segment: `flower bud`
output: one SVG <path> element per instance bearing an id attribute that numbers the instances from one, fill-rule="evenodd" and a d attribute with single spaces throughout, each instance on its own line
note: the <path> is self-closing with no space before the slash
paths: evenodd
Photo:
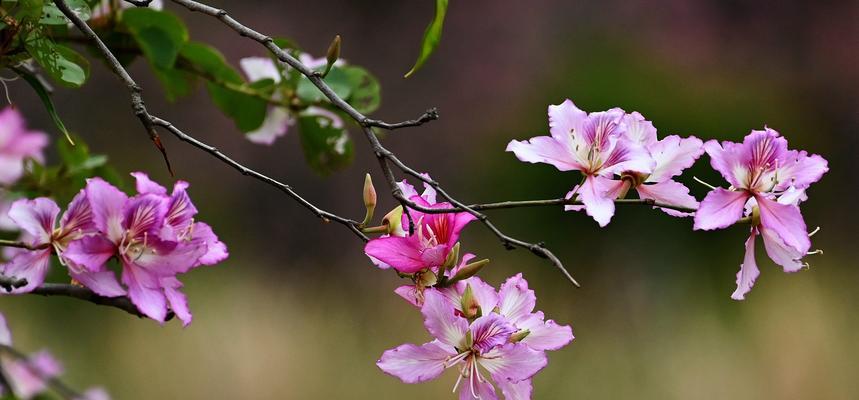
<path id="1" fill-rule="evenodd" d="M 401 224 L 402 226 L 403 206 L 398 206 L 391 211 L 383 217 L 383 224 L 388 227 L 387 233 L 392 235 L 399 236 L 403 236 L 405 232 L 402 229 Z"/>
<path id="2" fill-rule="evenodd" d="M 374 187 L 372 181 L 371 175 L 368 172 L 365 177 L 363 192 L 363 198 L 364 204 L 366 208 L 366 213 L 364 221 L 361 224 L 365 226 L 371 222 L 373 217 L 377 201 L 377 195 Z"/>
<path id="3" fill-rule="evenodd" d="M 516 332 L 510 336 L 509 341 L 511 343 L 515 343 L 519 342 L 524 339 L 530 334 L 530 330 L 526 329 L 524 329 L 517 332 Z"/>
<path id="4" fill-rule="evenodd" d="M 450 278 L 446 284 L 452 284 L 459 281 L 470 278 L 478 273 L 483 267 L 489 263 L 489 259 L 485 259 L 464 265 L 452 278 Z"/>
<path id="5" fill-rule="evenodd" d="M 437 278 L 436 274 L 428 270 L 419 274 L 416 281 L 416 284 L 421 287 L 430 287 L 434 286 L 437 282 Z"/>
<path id="6" fill-rule="evenodd" d="M 460 249 L 460 242 L 457 242 L 452 248 L 448 254 L 443 265 L 442 266 L 442 270 L 447 270 L 454 267 L 458 263 L 459 259 Z"/>
<path id="7" fill-rule="evenodd" d="M 340 55 L 341 39 L 340 35 L 336 35 L 328 49 L 327 56 L 327 64 L 325 69 L 322 75 L 323 79 L 329 73 L 335 62 L 339 59 Z"/>
<path id="8" fill-rule="evenodd" d="M 470 320 L 481 316 L 481 309 L 479 304 L 473 292 L 473 290 L 470 284 L 468 284 L 462 296 L 461 301 L 461 306 L 463 315 L 465 318 Z"/>

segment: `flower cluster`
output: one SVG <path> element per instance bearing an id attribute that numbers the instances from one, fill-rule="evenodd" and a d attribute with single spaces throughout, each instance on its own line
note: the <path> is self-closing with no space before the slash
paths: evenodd
<path id="1" fill-rule="evenodd" d="M 137 194 L 130 197 L 101 178 L 92 178 L 67 207 L 60 219 L 60 207 L 50 198 L 23 199 L 16 201 L 9 210 L 9 216 L 23 232 L 23 239 L 32 249 L 21 249 L 0 269 L 5 276 L 26 279 L 27 285 L 16 289 L 11 293 L 28 293 L 44 283 L 53 253 L 75 281 L 89 288 L 99 295 L 110 297 L 127 295 L 142 314 L 163 323 L 170 308 L 186 325 L 193 320 L 185 297 L 181 290 L 182 284 L 176 276 L 202 265 L 213 265 L 227 258 L 227 249 L 207 224 L 193 220 L 197 211 L 187 193 L 188 183 L 181 181 L 176 183 L 171 193 L 141 172 L 132 174 L 136 180 Z M 117 259 L 121 267 L 121 286 L 108 264 L 111 259 Z"/>
<path id="2" fill-rule="evenodd" d="M 6 396 L 10 394 L 15 398 L 26 400 L 41 398 L 41 394 L 48 390 L 49 382 L 62 374 L 63 369 L 60 363 L 47 351 L 43 350 L 29 356 L 16 357 L 7 353 L 11 350 L 12 342 L 12 337 L 4 316 L 0 313 L 0 345 L 3 349 L 0 353 L 0 368 L 8 388 L 0 381 L 0 396 Z M 101 388 L 91 388 L 81 395 L 73 400 L 110 400 L 109 395 Z"/>
<path id="3" fill-rule="evenodd" d="M 548 364 L 545 351 L 559 349 L 573 340 L 572 328 L 546 320 L 542 312 L 535 312 L 536 295 L 521 274 L 509 278 L 498 291 L 475 275 L 489 260 L 471 262 L 475 257 L 472 253 L 459 257 L 459 234 L 474 217 L 468 213 L 427 213 L 410 209 L 407 216 L 399 206 L 385 217 L 386 234 L 367 243 L 364 251 L 379 268 L 396 270 L 401 276 L 410 278 L 413 283 L 396 288 L 395 292 L 421 311 L 425 328 L 435 339 L 422 345 L 405 344 L 384 352 L 377 364 L 381 370 L 408 383 L 416 383 L 434 379 L 451 367 L 459 373 L 453 391 L 459 390 L 461 399 L 497 399 L 498 389 L 506 399 L 529 399 L 531 395 L 531 378 Z M 422 208 L 443 209 L 452 207 L 449 203 L 436 201 L 436 192 L 429 185 L 420 196 L 414 187 L 403 181 L 398 184 L 401 191 L 413 202 Z"/>
<path id="4" fill-rule="evenodd" d="M 742 301 L 759 274 L 754 258 L 754 237 L 762 235 L 768 256 L 788 272 L 794 272 L 807 265 L 801 261 L 811 247 L 809 235 L 798 204 L 806 199 L 805 190 L 828 170 L 826 160 L 819 156 L 787 149 L 787 141 L 772 129 L 754 130 L 740 143 L 709 141 L 705 143 L 694 137 L 683 138 L 673 135 L 658 140 L 655 127 L 638 112 L 628 113 L 618 108 L 602 112 L 586 113 L 575 106 L 572 101 L 567 100 L 561 104 L 548 106 L 550 136 L 538 136 L 525 141 L 511 141 L 507 148 L 522 161 L 533 163 L 547 163 L 562 171 L 581 171 L 583 181 L 567 194 L 567 199 L 576 204 L 565 205 L 566 210 L 584 210 L 602 226 L 608 225 L 614 213 L 614 201 L 625 196 L 630 188 L 634 188 L 640 198 L 651 201 L 672 216 L 694 216 L 694 230 L 708 230 L 725 228 L 736 223 L 745 215 L 751 223 L 751 234 L 746 243 L 746 256 L 737 277 L 737 288 L 731 297 Z M 715 187 L 700 204 L 689 192 L 688 188 L 672 179 L 694 163 L 705 152 L 710 156 L 712 166 L 732 185 L 727 189 Z"/>

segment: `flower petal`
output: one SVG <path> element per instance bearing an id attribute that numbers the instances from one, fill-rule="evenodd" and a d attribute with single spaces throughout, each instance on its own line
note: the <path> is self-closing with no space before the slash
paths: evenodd
<path id="1" fill-rule="evenodd" d="M 19 288 L 14 288 L 9 294 L 21 294 L 30 292 L 44 283 L 50 264 L 51 252 L 48 248 L 43 250 L 27 251 L 19 253 L 6 264 L 2 266 L 2 273 L 4 276 L 27 280 L 27 284 Z M 0 294 L 5 293 L 5 290 L 0 290 Z"/>
<path id="2" fill-rule="evenodd" d="M 520 329 L 527 329 L 530 333 L 520 342 L 527 345 L 533 349 L 542 351 L 549 350 L 557 350 L 569 344 L 574 338 L 572 328 L 568 325 L 559 325 L 553 320 L 544 321 L 544 317 L 543 313 L 539 311 L 530 315 L 515 325 Z"/>
<path id="3" fill-rule="evenodd" d="M 149 193 L 163 196 L 167 194 L 167 189 L 158 183 L 151 180 L 146 173 L 142 172 L 132 172 L 130 175 L 134 177 L 136 182 L 136 189 L 139 194 L 145 194 Z"/>
<path id="4" fill-rule="evenodd" d="M 270 107 L 264 120 L 260 127 L 253 131 L 246 133 L 246 138 L 253 143 L 265 145 L 272 145 L 279 137 L 283 136 L 288 132 L 289 126 L 293 124 L 294 120 L 288 109 L 284 107 Z"/>
<path id="5" fill-rule="evenodd" d="M 160 283 L 164 290 L 164 293 L 170 308 L 183 323 L 183 326 L 187 327 L 191 323 L 193 318 L 189 308 L 185 294 L 179 290 L 184 286 L 179 280 L 174 277 L 167 277 L 165 278 L 161 278 Z"/>
<path id="6" fill-rule="evenodd" d="M 417 293 L 417 288 L 413 285 L 402 285 L 404 286 L 397 287 L 394 291 L 395 293 L 417 308 L 421 308 L 421 304 L 419 304 Z"/>
<path id="7" fill-rule="evenodd" d="M 32 200 L 22 199 L 15 201 L 12 205 L 8 213 L 9 217 L 23 230 L 33 236 L 38 244 L 49 243 L 50 239 L 57 217 L 60 212 L 59 206 L 52 200 L 44 197 L 40 197 Z"/>
<path id="8" fill-rule="evenodd" d="M 546 136 L 539 136 L 523 141 L 512 140 L 507 146 L 505 151 L 513 152 L 520 161 L 532 163 L 546 163 L 554 166 L 561 171 L 580 170 L 583 168 L 576 160 L 567 146 L 552 137 Z"/>
<path id="9" fill-rule="evenodd" d="M 531 314 L 536 304 L 536 296 L 533 290 L 529 290 L 528 283 L 523 277 L 521 273 L 507 279 L 504 284 L 500 287 L 498 296 L 500 301 L 499 308 L 499 313 L 518 326 L 518 322 Z"/>
<path id="10" fill-rule="evenodd" d="M 272 79 L 276 83 L 280 81 L 281 76 L 273 60 L 268 57 L 248 57 L 240 59 L 239 63 L 242 70 L 247 77 L 249 82 L 253 82 L 264 79 Z"/>
<path id="11" fill-rule="evenodd" d="M 507 342 L 512 334 L 516 331 L 515 327 L 502 315 L 495 313 L 489 313 L 478 318 L 470 325 L 469 330 L 471 331 L 473 343 L 472 347 L 482 353 L 484 353 Z"/>
<path id="12" fill-rule="evenodd" d="M 225 244 L 221 241 L 218 238 L 208 224 L 200 222 L 195 222 L 193 230 L 193 241 L 202 241 L 206 246 L 206 252 L 200 257 L 198 262 L 203 265 L 214 265 L 228 258 L 229 253 Z"/>
<path id="13" fill-rule="evenodd" d="M 69 244 L 66 250 L 61 253 L 63 257 L 93 272 L 104 270 L 105 263 L 116 254 L 117 249 L 115 244 L 100 234 L 91 236 L 86 236 Z"/>
<path id="14" fill-rule="evenodd" d="M 106 297 L 114 297 L 123 296 L 127 294 L 125 290 L 120 285 L 114 272 L 106 269 L 102 271 L 94 272 L 87 271 L 75 272 L 73 268 L 69 268 L 69 275 L 74 279 L 97 294 Z"/>
<path id="15" fill-rule="evenodd" d="M 578 108 L 571 100 L 567 99 L 559 105 L 552 105 L 548 106 L 549 125 L 551 136 L 561 144 L 569 144 L 573 130 L 580 126 L 587 117 L 587 113 Z"/>
<path id="16" fill-rule="evenodd" d="M 67 208 L 60 221 L 60 226 L 64 234 L 78 235 L 92 233 L 95 229 L 95 225 L 93 221 L 93 215 L 90 203 L 86 195 L 86 191 L 82 189 L 73 199 Z"/>
<path id="17" fill-rule="evenodd" d="M 547 359 L 544 352 L 535 350 L 526 345 L 519 343 L 509 343 L 501 347 L 498 347 L 482 355 L 479 361 L 480 365 L 487 369 L 492 375 L 493 379 L 497 382 L 505 381 L 518 382 L 530 378 L 547 365 Z"/>
<path id="18" fill-rule="evenodd" d="M 141 251 L 139 255 L 134 256 L 132 262 L 133 264 L 159 276 L 170 276 L 185 273 L 195 267 L 200 265 L 199 259 L 206 253 L 207 247 L 205 243 L 199 241 L 181 242 L 164 241 L 157 238 L 149 238 L 147 247 Z"/>
<path id="19" fill-rule="evenodd" d="M 465 319 L 455 315 L 453 306 L 450 303 L 443 295 L 434 290 L 428 290 L 424 292 L 425 299 L 422 307 L 421 312 L 424 317 L 424 324 L 427 329 L 432 335 L 443 343 L 453 347 L 462 346 L 462 342 L 468 328 L 468 323 Z"/>
<path id="20" fill-rule="evenodd" d="M 757 233 L 753 227 L 752 231 L 745 243 L 745 253 L 744 260 L 739 271 L 736 276 L 737 288 L 730 297 L 735 300 L 744 300 L 745 296 L 751 289 L 760 273 L 755 260 L 755 239 Z"/>
<path id="21" fill-rule="evenodd" d="M 765 229 L 771 230 L 779 236 L 786 245 L 792 247 L 799 253 L 804 254 L 810 249 L 810 241 L 804 220 L 798 207 L 794 205 L 785 205 L 758 195 L 756 198 L 760 212 L 761 224 Z"/>
<path id="22" fill-rule="evenodd" d="M 662 182 L 667 180 L 674 176 L 680 175 L 684 169 L 691 167 L 704 151 L 703 146 L 703 142 L 699 139 L 693 136 L 686 138 L 681 138 L 676 135 L 670 135 L 655 143 L 647 147 L 647 148 L 655 162 L 653 171 L 646 180 L 646 182 Z"/>
<path id="23" fill-rule="evenodd" d="M 610 179 L 596 176 L 588 176 L 579 189 L 578 195 L 584 205 L 586 213 L 592 217 L 601 227 L 605 227 L 610 221 L 615 211 L 615 207 L 614 200 L 616 199 L 619 189 L 622 185 L 623 181 Z"/>
<path id="24" fill-rule="evenodd" d="M 438 339 L 420 346 L 412 344 L 404 344 L 384 352 L 376 364 L 384 372 L 400 379 L 405 383 L 417 383 L 427 381 L 437 377 L 445 370 L 445 363 L 450 356 L 456 355 L 455 349 L 438 341 Z"/>
<path id="25" fill-rule="evenodd" d="M 806 151 L 790 151 L 786 162 L 778 169 L 779 185 L 774 189 L 779 190 L 784 190 L 788 187 L 792 186 L 802 190 L 821 179 L 822 175 L 829 171 L 827 160 L 816 154 L 809 156 Z"/>
<path id="26" fill-rule="evenodd" d="M 764 241 L 766 251 L 770 258 L 777 264 L 783 267 L 784 271 L 789 273 L 798 271 L 805 265 L 801 260 L 805 255 L 805 253 L 801 253 L 794 248 L 785 244 L 781 237 L 772 230 L 762 226 L 759 229 Z"/>
<path id="27" fill-rule="evenodd" d="M 167 301 L 162 289 L 158 286 L 159 284 L 158 279 L 142 268 L 129 264 L 125 264 L 123 268 L 122 281 L 128 288 L 128 295 L 133 304 L 137 307 L 140 312 L 150 318 L 162 324 L 165 322 L 167 311 Z"/>
<path id="28" fill-rule="evenodd" d="M 636 187 L 639 197 L 643 199 L 650 199 L 654 201 L 671 205 L 693 209 L 697 209 L 699 205 L 698 201 L 694 197 L 689 194 L 689 190 L 685 185 L 670 179 L 665 181 L 653 184 L 642 184 Z M 679 217 L 685 217 L 695 215 L 690 212 L 684 212 L 666 208 L 659 208 L 664 212 L 672 216 Z"/>
<path id="29" fill-rule="evenodd" d="M 501 390 L 505 400 L 531 400 L 532 384 L 531 379 L 526 379 L 515 383 L 508 381 L 502 381 L 498 382 L 498 385 Z"/>
<path id="30" fill-rule="evenodd" d="M 721 188 L 716 188 L 708 193 L 701 203 L 695 215 L 694 222 L 694 230 L 711 230 L 724 228 L 733 224 L 742 217 L 744 206 L 749 198 L 749 194 L 744 191 L 731 191 Z"/>
<path id="31" fill-rule="evenodd" d="M 484 380 L 472 378 L 470 381 L 462 382 L 459 387 L 459 400 L 497 400 L 498 398 L 495 389 L 489 381 L 484 379 Z M 463 378 L 465 381 L 467 378 Z"/>
<path id="32" fill-rule="evenodd" d="M 732 186 L 740 188 L 745 188 L 748 172 L 748 168 L 741 160 L 744 150 L 742 144 L 724 141 L 720 144 L 717 140 L 710 140 L 704 143 L 703 147 L 710 158 L 711 166 L 721 174 Z"/>
<path id="33" fill-rule="evenodd" d="M 98 230 L 105 234 L 108 239 L 115 243 L 119 243 L 124 231 L 122 224 L 123 220 L 123 210 L 128 199 L 127 195 L 100 178 L 90 178 L 87 182 L 86 190 L 87 196 L 92 208 L 93 220 Z"/>
<path id="34" fill-rule="evenodd" d="M 417 245 L 416 241 L 410 238 L 396 237 L 393 236 L 377 238 L 369 241 L 365 247 L 365 253 L 369 256 L 374 258 L 392 267 L 398 271 L 405 273 L 413 273 L 425 268 L 421 252 Z"/>

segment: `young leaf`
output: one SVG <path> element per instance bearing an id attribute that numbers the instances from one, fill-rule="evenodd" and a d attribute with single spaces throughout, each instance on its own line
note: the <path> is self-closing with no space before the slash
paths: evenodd
<path id="1" fill-rule="evenodd" d="M 13 70 L 27 82 L 34 90 L 38 95 L 57 128 L 64 134 L 69 143 L 74 144 L 69 133 L 57 112 L 48 91 L 37 77 L 24 69 L 14 67 Z"/>
<path id="2" fill-rule="evenodd" d="M 121 15 L 121 21 L 135 39 L 144 54 L 155 67 L 172 68 L 183 46 L 188 42 L 189 36 L 187 29 L 182 21 L 174 15 L 167 12 L 146 8 L 125 9 Z"/>
<path id="3" fill-rule="evenodd" d="M 42 9 L 42 16 L 39 22 L 44 25 L 67 25 L 70 21 L 57 7 L 53 2 L 47 2 Z M 91 9 L 85 0 L 64 0 L 69 7 L 80 19 L 85 21 L 90 19 L 91 15 Z"/>
<path id="4" fill-rule="evenodd" d="M 421 52 L 415 64 L 403 77 L 408 78 L 423 66 L 423 65 L 434 51 L 440 42 L 444 20 L 448 5 L 448 0 L 436 0 L 436 7 L 435 16 L 425 31 L 421 47 Z"/>
<path id="5" fill-rule="evenodd" d="M 353 144 L 346 130 L 342 127 L 336 127 L 333 121 L 323 116 L 302 116 L 298 118 L 299 134 L 306 160 L 311 168 L 321 175 L 327 175 L 350 164 L 354 156 Z"/>
<path id="6" fill-rule="evenodd" d="M 339 67 L 333 67 L 324 80 L 340 98 L 348 98 L 352 92 L 352 80 L 349 74 Z M 303 101 L 311 104 L 321 102 L 327 99 L 323 93 L 306 77 L 302 77 L 299 81 L 296 90 L 296 95 Z"/>
<path id="7" fill-rule="evenodd" d="M 374 111 L 379 107 L 381 100 L 381 89 L 378 80 L 366 70 L 360 67 L 354 66 L 347 66 L 342 69 L 350 77 L 351 89 L 351 96 L 347 99 L 349 104 L 356 108 L 355 109 L 364 114 L 368 114 Z"/>

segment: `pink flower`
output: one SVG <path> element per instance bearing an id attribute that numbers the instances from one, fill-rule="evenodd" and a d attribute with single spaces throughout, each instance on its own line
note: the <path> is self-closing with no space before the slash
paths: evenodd
<path id="1" fill-rule="evenodd" d="M 185 296 L 179 290 L 182 286 L 175 276 L 207 262 L 217 262 L 226 257 L 226 250 L 206 225 L 197 226 L 191 219 L 196 211 L 184 191 L 188 184 L 178 183 L 173 195 L 169 196 L 143 174 L 137 173 L 139 194 L 131 198 L 108 183 L 98 178 L 89 179 L 85 190 L 90 201 L 95 225 L 100 234 L 86 237 L 71 243 L 64 253 L 65 257 L 90 269 L 100 268 L 111 258 L 116 257 L 122 265 L 122 282 L 127 286 L 129 297 L 142 313 L 155 320 L 163 323 L 169 306 L 186 326 L 192 318 Z"/>
<path id="2" fill-rule="evenodd" d="M 22 115 L 14 108 L 8 107 L 0 112 L 0 185 L 8 185 L 14 183 L 22 176 L 24 169 L 24 161 L 27 157 L 41 162 L 43 158 L 42 151 L 48 141 L 47 135 L 41 132 L 27 130 Z"/>
<path id="3" fill-rule="evenodd" d="M 566 206 L 565 210 L 578 210 L 583 209 L 602 226 L 608 225 L 614 213 L 614 201 L 621 192 L 622 182 L 610 179 L 613 175 L 626 171 L 647 174 L 652 172 L 654 164 L 646 150 L 640 145 L 629 140 L 625 133 L 627 129 L 624 119 L 625 112 L 617 108 L 602 112 L 587 113 L 576 107 L 570 99 L 559 105 L 551 105 L 548 109 L 551 136 L 538 136 L 525 141 L 510 141 L 506 150 L 514 153 L 520 161 L 534 163 L 546 163 L 554 166 L 561 171 L 579 170 L 585 178 L 582 184 L 573 188 L 566 196 L 579 198 L 585 206 Z"/>
<path id="4" fill-rule="evenodd" d="M 124 295 L 125 291 L 120 286 L 113 273 L 103 265 L 86 266 L 67 259 L 64 254 L 71 242 L 96 234 L 96 230 L 92 218 L 92 211 L 85 191 L 82 190 L 72 201 L 59 221 L 60 207 L 50 198 L 37 198 L 32 200 L 22 199 L 13 203 L 8 213 L 10 219 L 24 232 L 28 242 L 38 250 L 18 250 L 9 263 L 2 266 L 3 275 L 27 279 L 28 284 L 11 292 L 16 294 L 29 292 L 42 285 L 49 268 L 52 252 L 57 254 L 61 264 L 66 266 L 71 277 L 102 296 L 112 297 Z"/>
<path id="5" fill-rule="evenodd" d="M 530 378 L 546 366 L 547 360 L 544 352 L 536 350 L 522 343 L 509 341 L 516 331 L 514 326 L 504 317 L 496 313 L 489 313 L 471 320 L 458 316 L 449 301 L 439 291 L 427 291 L 422 311 L 425 327 L 436 339 L 423 345 L 405 344 L 385 352 L 377 363 L 380 369 L 406 383 L 416 383 L 436 379 L 446 368 L 457 367 L 459 374 L 454 390 L 459 389 L 460 399 L 497 399 L 496 390 L 492 382 L 499 387 L 507 399 L 530 398 Z M 514 395 L 523 392 L 527 393 L 520 397 Z"/>
<path id="6" fill-rule="evenodd" d="M 408 235 L 409 222 L 405 214 L 401 219 L 402 231 L 398 231 L 391 235 L 370 240 L 365 247 L 365 253 L 381 268 L 393 268 L 401 273 L 410 274 L 425 270 L 436 272 L 438 267 L 442 266 L 459 238 L 461 230 L 476 217 L 466 212 L 455 213 L 427 214 L 414 210 L 409 210 L 415 226 L 414 234 Z M 435 191 L 428 188 L 422 196 L 417 195 L 413 187 L 404 182 L 400 186 L 406 195 L 412 194 L 410 200 L 425 208 L 452 208 L 451 203 L 435 203 Z"/>
<path id="7" fill-rule="evenodd" d="M 620 192 L 625 192 L 630 187 L 634 188 L 642 199 L 648 199 L 663 203 L 693 209 L 697 209 L 699 202 L 689 194 L 689 188 L 671 178 L 680 175 L 684 169 L 691 167 L 704 151 L 702 141 L 694 136 L 683 138 L 673 134 L 657 141 L 656 128 L 637 111 L 624 116 L 624 122 L 627 128 L 626 135 L 632 142 L 637 143 L 646 149 L 654 163 L 653 170 L 648 174 L 632 171 L 623 171 L 621 175 L 623 179 L 623 186 Z M 660 209 L 668 214 L 679 217 L 690 216 L 694 214 L 664 208 Z"/>
<path id="8" fill-rule="evenodd" d="M 810 239 L 798 203 L 803 200 L 805 190 L 828 170 L 827 161 L 818 155 L 809 155 L 804 151 L 788 150 L 786 140 L 774 129 L 767 128 L 761 131 L 753 130 L 741 143 L 709 141 L 703 146 L 711 159 L 711 164 L 732 186 L 728 189 L 718 188 L 710 192 L 701 203 L 695 217 L 695 229 L 709 230 L 725 228 L 737 222 L 743 215 L 745 210 L 752 220 L 751 234 L 746 243 L 746 256 L 737 277 L 737 289 L 731 297 L 736 300 L 742 300 L 751 289 L 759 273 L 754 258 L 754 238 L 758 235 L 763 236 L 766 251 L 772 260 L 783 267 L 786 272 L 796 272 L 804 266 L 801 260 L 810 248 Z"/>

